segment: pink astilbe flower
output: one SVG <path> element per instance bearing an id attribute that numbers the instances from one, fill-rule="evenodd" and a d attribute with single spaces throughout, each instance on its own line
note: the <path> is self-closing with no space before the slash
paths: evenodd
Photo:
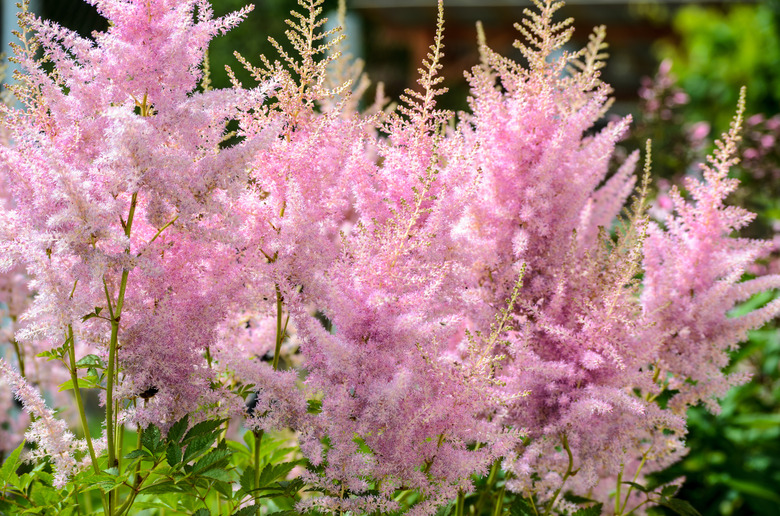
<path id="1" fill-rule="evenodd" d="M 65 421 L 56 418 L 52 410 L 47 407 L 45 402 L 38 391 L 34 388 L 4 360 L 0 357 L 0 380 L 8 384 L 18 400 L 22 403 L 26 412 L 33 418 L 24 435 L 28 442 L 34 443 L 38 446 L 29 453 L 28 460 L 33 461 L 46 457 L 50 457 L 54 468 L 54 486 L 58 488 L 64 487 L 69 477 L 73 475 L 80 467 L 75 455 L 82 455 L 86 447 L 84 443 L 77 440 L 69 430 Z"/>
<path id="2" fill-rule="evenodd" d="M 633 476 L 643 456 L 642 474 L 667 466 L 684 454 L 684 409 L 700 401 L 710 404 L 728 388 L 720 371 L 727 363 L 726 348 L 735 346 L 746 332 L 778 314 L 776 303 L 735 321 L 727 318 L 729 309 L 754 293 L 778 286 L 774 277 L 738 284 L 744 268 L 766 250 L 766 244 L 730 238 L 729 233 L 750 220 L 745 212 L 723 206 L 723 199 L 735 183 L 726 177 L 733 160 L 737 129 L 722 144 L 701 184 L 690 184 L 696 206 L 672 196 L 680 217 L 671 218 L 668 233 L 648 224 L 643 207 L 646 184 L 630 216 L 611 240 L 607 232 L 633 187 L 634 155 L 610 178 L 607 168 L 617 141 L 625 135 L 628 120 L 613 122 L 594 134 L 592 128 L 605 110 L 609 88 L 598 81 L 602 30 L 598 28 L 588 47 L 578 54 L 572 77 L 560 75 L 572 55 L 549 60 L 551 53 L 568 39 L 567 22 L 553 25 L 552 15 L 561 4 L 547 1 L 519 27 L 536 47 L 518 44 L 531 66 L 527 70 L 483 47 L 483 63 L 470 73 L 472 113 L 461 128 L 466 138 L 477 146 L 481 173 L 477 194 L 455 230 L 472 267 L 467 280 L 483 301 L 482 309 L 469 312 L 470 325 L 483 325 L 511 286 L 521 263 L 526 267 L 524 286 L 516 301 L 514 332 L 496 376 L 515 392 L 528 392 L 502 412 L 503 424 L 524 429 L 527 444 L 506 455 L 502 466 L 514 475 L 506 487 L 550 504 L 562 488 L 615 505 L 604 485 L 615 486 L 617 472 Z M 689 284 L 703 294 L 696 305 L 678 302 L 682 287 Z M 662 389 L 679 390 L 665 409 L 656 402 Z M 642 295 L 636 278 L 644 272 Z"/>
<path id="3" fill-rule="evenodd" d="M 450 125 L 453 114 L 437 109 L 443 41 L 443 9 L 440 1 L 437 35 L 421 71 L 418 91 L 407 91 L 397 112 L 389 116 L 357 114 L 349 83 L 327 79 L 340 39 L 322 29 L 321 0 L 302 0 L 288 32 L 294 53 L 273 42 L 284 63 L 263 59 L 259 67 L 237 56 L 261 86 L 246 90 L 229 70 L 234 88 L 213 91 L 202 85 L 200 67 L 209 39 L 240 21 L 247 9 L 215 21 L 207 1 L 93 0 L 111 27 L 91 40 L 24 13 L 21 24 L 33 32 L 53 70 L 37 62 L 35 44 L 16 51 L 27 75 L 16 91 L 24 109 L 0 108 L 12 144 L 0 146 L 0 174 L 11 195 L 0 211 L 0 268 L 14 293 L 37 292 L 18 307 L 27 322 L 13 336 L 33 351 L 57 347 L 72 329 L 77 353 L 116 357 L 117 381 L 107 407 L 125 406 L 119 420 L 165 428 L 187 413 L 193 419 L 242 416 L 259 441 L 262 431 L 291 427 L 311 465 L 302 478 L 323 495 L 300 501 L 299 510 L 385 512 L 399 511 L 398 490 L 415 490 L 420 495 L 408 513 L 424 515 L 472 488 L 471 478 L 499 465 L 507 472 L 506 488 L 553 509 L 572 510 L 562 491 L 593 498 L 620 510 L 637 500 L 618 483 L 665 467 L 684 455 L 685 409 L 701 401 L 715 411 L 717 398 L 743 377 L 723 377 L 729 348 L 780 310 L 779 301 L 739 318 L 728 317 L 737 303 L 780 284 L 777 275 L 740 283 L 741 276 L 769 244 L 729 236 L 750 221 L 751 214 L 723 203 L 737 182 L 730 178 L 742 111 L 704 170 L 703 181 L 688 181 L 689 200 L 673 189 L 665 205 L 666 225 L 652 224 L 646 214 L 650 156 L 639 193 L 624 217 L 619 214 L 635 186 L 636 152 L 610 175 L 610 162 L 631 121 L 628 117 L 597 126 L 610 104 L 611 88 L 600 80 L 605 48 L 603 27 L 597 27 L 584 50 L 566 53 L 572 21 L 552 22 L 560 1 L 540 2 L 517 27 L 527 40 L 516 44 L 529 64 L 525 68 L 480 44 L 482 62 L 468 74 L 471 111 Z M 75 470 L 78 444 L 4 361 L 0 366 L 36 419 L 31 435 L 56 464 L 59 485 Z M 235 145 L 226 145 L 226 123 L 238 121 Z M 249 408 L 238 393 L 254 392 Z"/>
<path id="4" fill-rule="evenodd" d="M 22 26 L 31 32 L 55 70 L 48 73 L 35 59 L 35 45 L 16 49 L 17 59 L 28 74 L 16 91 L 25 109 L 3 108 L 3 117 L 14 144 L 0 149 L 0 161 L 16 204 L 3 214 L 3 257 L 11 257 L 30 272 L 30 287 L 38 293 L 26 315 L 30 322 L 19 339 L 60 345 L 65 326 L 72 326 L 80 342 L 104 354 L 111 325 L 97 317 L 82 323 L 82 317 L 101 306 L 104 315 L 121 306 L 119 365 L 124 369 L 117 395 L 128 398 L 153 387 L 160 393 L 139 412 L 139 421 L 169 422 L 209 402 L 211 374 L 201 352 L 215 337 L 215 328 L 231 308 L 232 289 L 242 281 L 236 251 L 229 238 L 231 199 L 246 187 L 248 157 L 265 143 L 263 137 L 243 138 L 240 143 L 222 149 L 226 123 L 261 103 L 268 88 L 195 91 L 201 79 L 200 66 L 209 40 L 240 22 L 249 8 L 216 20 L 206 1 L 94 1 L 94 6 L 111 21 L 108 31 L 89 40 L 54 24 L 23 13 Z"/>
<path id="5" fill-rule="evenodd" d="M 643 306 L 662 340 L 653 359 L 661 371 L 672 376 L 676 393 L 669 402 L 670 408 L 680 415 L 690 405 L 702 402 L 712 411 L 718 412 L 716 399 L 724 395 L 730 386 L 747 380 L 737 374 L 727 377 L 721 371 L 728 363 L 728 351 L 747 336 L 747 331 L 762 325 L 780 312 L 780 302 L 774 301 L 762 308 L 737 318 L 729 318 L 729 311 L 756 293 L 780 287 L 780 275 L 763 276 L 746 282 L 739 282 L 748 266 L 771 250 L 771 242 L 730 237 L 732 233 L 750 222 L 755 216 L 741 208 L 725 205 L 725 198 L 737 188 L 738 180 L 728 177 L 729 168 L 738 162 L 736 151 L 744 106 L 744 94 L 729 133 L 716 143 L 716 151 L 702 167 L 704 180 L 688 179 L 685 186 L 691 195 L 691 201 L 685 200 L 676 188 L 671 193 L 676 213 L 666 220 L 667 232 L 652 225 L 645 245 Z"/>
<path id="6" fill-rule="evenodd" d="M 460 325 L 459 305 L 467 286 L 456 279 L 467 269 L 458 259 L 449 230 L 462 215 L 463 207 L 475 190 L 475 154 L 458 134 L 441 136 L 438 129 L 450 116 L 435 109 L 442 44 L 443 20 L 440 15 L 438 35 L 420 82 L 422 93 L 409 92 L 402 114 L 393 116 L 384 127 L 388 139 L 370 138 L 370 132 L 356 133 L 355 125 L 327 115 L 317 125 L 298 115 L 294 132 L 275 145 L 289 149 L 277 166 L 259 169 L 272 178 L 282 166 L 281 188 L 272 186 L 268 200 L 279 199 L 284 215 L 271 214 L 276 235 L 268 230 L 263 249 L 287 308 L 301 340 L 307 388 L 322 400 L 301 446 L 314 464 L 323 464 L 322 473 L 307 472 L 306 479 L 327 494 L 300 506 L 334 510 L 399 509 L 393 495 L 397 489 L 417 489 L 424 497 L 411 513 L 427 514 L 462 489 L 469 489 L 468 475 L 487 470 L 507 433 L 483 416 L 491 412 L 495 386 L 473 360 L 462 363 L 452 344 Z M 327 136 L 331 147 L 320 148 L 316 175 L 310 173 L 309 152 Z M 303 197 L 291 189 L 304 179 L 311 185 L 325 184 L 323 189 L 305 185 L 312 193 Z M 312 314 L 312 305 L 321 311 L 334 327 L 330 332 Z M 330 157 L 334 144 L 344 149 L 340 162 Z M 342 134 L 358 134 L 348 142 L 332 133 L 337 130 Z M 306 161 L 298 159 L 296 146 L 306 149 Z M 478 450 L 468 448 L 473 442 L 491 443 Z M 323 448 L 317 441 L 325 436 L 329 443 Z M 367 494 L 375 484 L 380 494 Z M 335 231 L 345 228 L 340 240 Z"/>

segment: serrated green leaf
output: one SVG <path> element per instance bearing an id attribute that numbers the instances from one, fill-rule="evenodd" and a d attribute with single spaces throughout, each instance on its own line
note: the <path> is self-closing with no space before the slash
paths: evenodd
<path id="1" fill-rule="evenodd" d="M 665 507 L 682 516 L 702 516 L 689 502 L 683 500 L 672 498 L 661 498 L 657 503 Z"/>
<path id="2" fill-rule="evenodd" d="M 200 477 L 205 477 L 224 482 L 228 482 L 232 480 L 231 476 L 228 472 L 223 469 L 219 468 L 215 468 L 200 473 Z"/>
<path id="3" fill-rule="evenodd" d="M 60 499 L 60 497 L 56 489 L 42 483 L 36 483 L 35 487 L 31 491 L 29 496 L 31 501 L 36 505 L 41 506 L 51 506 Z"/>
<path id="4" fill-rule="evenodd" d="M 194 516 L 211 516 L 211 514 L 209 510 L 205 508 L 200 508 L 191 515 Z"/>
<path id="5" fill-rule="evenodd" d="M 167 447 L 166 453 L 166 459 L 168 463 L 171 467 L 174 467 L 181 462 L 182 456 L 182 448 L 177 444 L 172 444 Z"/>
<path id="6" fill-rule="evenodd" d="M 161 436 L 159 428 L 153 425 L 151 425 L 143 431 L 141 442 L 142 441 L 143 446 L 150 450 L 153 454 L 160 443 Z"/>
<path id="7" fill-rule="evenodd" d="M 234 496 L 232 485 L 228 482 L 220 481 L 216 481 L 213 485 L 214 489 L 222 495 L 228 499 L 230 499 Z"/>
<path id="8" fill-rule="evenodd" d="M 77 513 L 77 507 L 73 506 L 69 506 L 62 509 L 59 509 L 57 516 L 72 516 L 72 515 Z"/>
<path id="9" fill-rule="evenodd" d="M 19 459 L 20 455 L 24 448 L 25 442 L 23 441 L 6 459 L 0 468 L 0 481 L 4 484 L 8 483 L 12 476 L 16 477 L 16 471 L 18 467 Z"/>
<path id="10" fill-rule="evenodd" d="M 662 497 L 671 497 L 677 492 L 678 488 L 678 486 L 671 485 L 667 485 L 662 488 L 660 493 Z"/>
<path id="11" fill-rule="evenodd" d="M 196 437 L 188 444 L 184 453 L 183 462 L 188 463 L 210 448 L 213 443 L 216 439 L 216 435 L 204 434 L 206 435 L 200 435 Z"/>
<path id="12" fill-rule="evenodd" d="M 512 503 L 509 507 L 509 512 L 510 516 L 535 516 L 535 512 L 533 508 L 527 501 L 523 499 L 518 497 Z"/>
<path id="13" fill-rule="evenodd" d="M 169 442 L 178 443 L 180 442 L 189 425 L 189 415 L 185 415 L 185 416 L 173 424 L 168 432 L 166 438 Z"/>
<path id="14" fill-rule="evenodd" d="M 623 481 L 622 484 L 626 484 L 632 486 L 633 488 L 638 490 L 644 493 L 646 493 L 650 492 L 650 489 L 640 484 L 633 482 L 627 481 Z"/>
<path id="15" fill-rule="evenodd" d="M 83 357 L 79 360 L 76 363 L 77 368 L 105 368 L 105 364 L 102 359 L 98 356 L 94 354 L 90 354 Z"/>
<path id="16" fill-rule="evenodd" d="M 268 464 L 261 473 L 260 478 L 260 486 L 267 486 L 278 479 L 286 477 L 292 469 L 299 465 L 298 461 L 293 462 L 283 463 L 274 465 Z"/>
<path id="17" fill-rule="evenodd" d="M 214 449 L 202 458 L 194 465 L 193 470 L 194 473 L 211 469 L 216 465 L 228 458 L 233 454 L 230 450 L 220 449 Z"/>
<path id="18" fill-rule="evenodd" d="M 602 512 L 603 507 L 603 503 L 598 503 L 590 507 L 578 509 L 572 516 L 600 516 Z"/>
<path id="19" fill-rule="evenodd" d="M 153 459 L 152 455 L 148 451 L 140 449 L 136 449 L 125 455 L 124 458 L 130 460 L 138 458 L 144 458 Z"/>
<path id="20" fill-rule="evenodd" d="M 257 510 L 257 507 L 253 504 L 254 505 L 247 506 L 240 509 L 232 514 L 231 516 L 254 516 Z"/>
<path id="21" fill-rule="evenodd" d="M 92 376 L 88 376 L 79 378 L 79 388 L 89 389 L 94 388 L 99 388 L 100 386 L 98 382 L 96 377 Z M 58 386 L 59 392 L 63 392 L 69 390 L 73 390 L 74 386 L 73 381 L 69 379 Z"/>
<path id="22" fill-rule="evenodd" d="M 119 469 L 116 466 L 102 470 L 104 474 L 108 475 L 112 477 L 116 477 L 119 473 Z"/>
<path id="23" fill-rule="evenodd" d="M 186 434 L 183 441 L 186 442 L 202 435 L 208 435 L 221 426 L 225 422 L 224 418 L 219 420 L 209 420 L 198 423 L 191 428 Z"/>
<path id="24" fill-rule="evenodd" d="M 595 500 L 577 495 L 570 493 L 564 494 L 564 499 L 575 504 L 583 504 L 591 502 L 595 502 Z"/>
<path id="25" fill-rule="evenodd" d="M 240 476 L 239 481 L 241 488 L 244 492 L 249 493 L 253 490 L 254 482 L 254 478 L 255 470 L 253 466 L 248 466 Z"/>
<path id="26" fill-rule="evenodd" d="M 163 481 L 141 489 L 140 492 L 144 494 L 157 494 L 174 493 L 178 493 L 182 492 L 182 486 L 178 485 L 172 481 Z"/>

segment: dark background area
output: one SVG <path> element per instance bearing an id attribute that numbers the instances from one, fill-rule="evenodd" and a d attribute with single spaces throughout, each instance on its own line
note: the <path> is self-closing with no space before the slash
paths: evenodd
<path id="1" fill-rule="evenodd" d="M 657 64 L 652 51 L 654 43 L 662 39 L 674 37 L 669 21 L 677 8 L 691 2 L 624 2 L 612 0 L 573 0 L 558 12 L 558 19 L 574 17 L 576 29 L 571 49 L 583 46 L 594 26 L 606 24 L 610 57 L 604 79 L 615 88 L 616 105 L 614 109 L 619 115 L 634 111 L 637 90 L 641 76 L 653 74 Z M 349 11 L 359 21 L 362 42 L 361 57 L 369 56 L 365 69 L 373 82 L 383 82 L 388 96 L 395 99 L 406 88 L 414 85 L 416 71 L 434 36 L 436 11 L 434 0 L 355 0 L 347 3 Z M 462 73 L 478 62 L 475 25 L 478 20 L 484 24 L 488 44 L 500 53 L 520 60 L 520 54 L 511 44 L 519 35 L 512 25 L 523 17 L 522 11 L 532 5 L 528 0 L 450 0 L 445 2 L 445 52 L 443 73 L 450 91 L 441 101 L 450 109 L 464 109 L 467 90 Z M 262 53 L 273 59 L 276 54 L 266 39 L 269 35 L 284 43 L 285 19 L 297 4 L 296 0 L 259 0 L 246 21 L 227 35 L 211 42 L 210 55 L 214 87 L 229 86 L 224 66 L 231 65 L 245 85 L 252 82 L 231 54 L 236 49 L 255 64 Z M 94 30 L 106 30 L 106 24 L 93 7 L 82 0 L 40 0 L 40 14 L 86 36 Z M 246 5 L 246 0 L 214 0 L 213 4 L 217 17 Z M 335 16 L 336 0 L 325 0 L 324 11 Z M 729 3 L 709 3 L 715 6 L 725 6 Z"/>

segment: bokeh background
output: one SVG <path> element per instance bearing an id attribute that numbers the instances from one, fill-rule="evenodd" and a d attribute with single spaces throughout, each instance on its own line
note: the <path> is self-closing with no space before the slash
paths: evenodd
<path id="1" fill-rule="evenodd" d="M 571 49 L 583 46 L 593 26 L 606 24 L 610 59 L 603 78 L 614 87 L 615 103 L 609 116 L 633 115 L 635 132 L 623 145 L 624 153 L 643 147 L 645 139 L 652 137 L 656 194 L 652 215 L 662 219 L 667 202 L 666 191 L 685 176 L 699 173 L 696 164 L 711 150 L 713 138 L 725 130 L 734 112 L 741 85 L 747 86 L 747 120 L 742 149 L 744 161 L 733 173 L 742 180 L 742 187 L 731 200 L 757 213 L 757 219 L 744 236 L 772 239 L 780 245 L 780 18 L 780 0 L 749 2 L 693 2 L 606 0 L 569 0 L 559 15 L 575 18 L 576 33 Z M 722 412 L 718 416 L 696 407 L 689 412 L 689 456 L 657 477 L 658 483 L 682 476 L 687 479 L 679 498 L 687 500 L 703 515 L 780 515 L 780 334 L 775 323 L 752 333 L 744 346 L 734 352 L 730 369 L 752 372 L 752 382 L 733 390 L 722 402 Z M 435 23 L 435 0 L 348 0 L 347 34 L 350 53 L 366 61 L 365 70 L 372 83 L 368 99 L 380 81 L 391 100 L 415 83 L 416 71 L 431 42 Z M 449 89 L 440 102 L 452 110 L 466 109 L 467 88 L 462 72 L 478 63 L 475 22 L 482 21 L 489 45 L 505 55 L 522 60 L 512 44 L 519 34 L 512 27 L 531 2 L 524 0 L 445 0 L 445 84 Z M 297 0 L 257 0 L 255 9 L 240 27 L 213 43 L 209 52 L 213 87 L 229 87 L 224 65 L 231 66 L 246 86 L 253 83 L 232 54 L 236 49 L 253 63 L 261 53 L 276 58 L 267 36 L 284 41 L 285 20 Z M 38 13 L 86 36 L 107 26 L 93 7 L 80 0 L 33 0 L 30 7 Z M 15 0 L 3 0 L 0 22 L 3 49 L 7 49 L 15 19 Z M 780 272 L 780 253 L 775 253 L 749 273 Z M 212 0 L 217 16 L 242 7 L 246 0 Z M 753 307 L 767 303 L 775 295 L 770 293 L 750 300 Z M 337 0 L 325 0 L 324 9 L 334 20 Z"/>

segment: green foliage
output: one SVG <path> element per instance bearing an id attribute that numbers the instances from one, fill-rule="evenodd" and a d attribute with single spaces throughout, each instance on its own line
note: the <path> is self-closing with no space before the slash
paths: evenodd
<path id="1" fill-rule="evenodd" d="M 716 416 L 699 407 L 690 410 L 688 416 L 690 432 L 687 443 L 691 451 L 688 457 L 657 477 L 664 480 L 685 476 L 686 480 L 679 495 L 688 500 L 706 516 L 749 514 L 772 514 L 780 504 L 780 344 L 780 335 L 774 325 L 751 333 L 748 342 L 733 354 L 732 370 L 749 370 L 754 374 L 751 382 L 732 390 L 721 403 L 722 413 Z"/>
<path id="2" fill-rule="evenodd" d="M 100 505 L 100 498 L 115 489 L 120 493 L 114 513 L 118 516 L 134 514 L 145 509 L 150 514 L 169 513 L 201 516 L 215 514 L 255 514 L 258 508 L 252 501 L 258 499 L 268 513 L 296 515 L 293 509 L 305 485 L 301 479 L 286 480 L 291 471 L 306 461 L 285 460 L 292 450 L 283 446 L 283 441 L 270 437 L 264 440 L 259 451 L 260 462 L 259 489 L 254 488 L 255 469 L 251 462 L 252 448 L 235 441 L 227 441 L 222 437 L 227 420 L 207 420 L 191 426 L 187 415 L 171 426 L 166 435 L 160 427 L 151 425 L 141 432 L 139 447 L 127 451 L 123 456 L 122 468 L 105 468 L 105 457 L 101 459 L 102 469 L 96 474 L 93 469 L 84 470 L 74 477 L 63 490 L 52 487 L 53 479 L 48 464 L 40 464 L 28 472 L 19 467 L 23 444 L 9 455 L 0 467 L 0 514 L 92 514 Z M 134 432 L 128 432 L 127 442 Z"/>
<path id="3" fill-rule="evenodd" d="M 209 48 L 210 67 L 212 71 L 212 87 L 217 88 L 226 88 L 231 86 L 225 71 L 225 65 L 229 65 L 234 71 L 238 79 L 246 84 L 253 84 L 250 74 L 237 63 L 233 52 L 237 50 L 251 62 L 257 61 L 259 55 L 276 56 L 276 50 L 267 38 L 271 37 L 278 41 L 286 41 L 285 31 L 289 28 L 284 20 L 290 17 L 290 11 L 298 8 L 297 0 L 265 0 L 261 2 L 253 2 L 256 8 L 245 21 L 224 36 L 214 39 Z M 248 3 L 244 0 L 221 0 L 214 3 L 215 15 L 220 16 L 244 7 Z M 327 15 L 336 8 L 337 0 L 326 0 L 322 10 Z"/>
<path id="4" fill-rule="evenodd" d="M 769 5 L 732 5 L 727 12 L 711 7 L 687 6 L 679 10 L 674 19 L 674 28 L 680 39 L 679 44 L 667 43 L 660 45 L 658 51 L 661 57 L 673 60 L 672 72 L 679 77 L 683 89 L 690 95 L 691 101 L 687 108 L 689 121 L 708 120 L 715 123 L 718 133 L 728 128 L 730 112 L 736 104 L 739 90 L 743 85 L 748 85 L 747 112 L 776 113 L 780 111 L 780 24 L 777 14 Z M 712 113 L 719 113 L 721 118 L 711 121 Z"/>

